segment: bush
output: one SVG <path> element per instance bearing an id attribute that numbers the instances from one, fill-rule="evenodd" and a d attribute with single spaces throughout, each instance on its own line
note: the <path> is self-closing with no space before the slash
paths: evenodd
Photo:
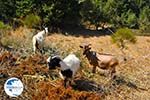
<path id="1" fill-rule="evenodd" d="M 31 47 L 32 43 L 33 30 L 29 30 L 24 28 L 25 27 L 21 27 L 19 28 L 15 29 L 17 30 L 12 30 L 8 32 L 6 32 L 3 34 L 2 35 L 0 41 L 2 44 L 2 45 L 6 46 L 10 46 L 14 48 L 15 49 L 22 48 L 26 47 L 24 48 L 30 49 L 32 46 Z"/>
<path id="2" fill-rule="evenodd" d="M 125 48 L 125 44 L 128 42 L 135 43 L 136 42 L 136 38 L 134 34 L 130 29 L 126 28 L 120 28 L 122 29 L 118 29 L 116 33 L 114 33 L 111 37 L 113 42 L 117 44 L 121 49 L 124 49 Z"/>
<path id="3" fill-rule="evenodd" d="M 5 25 L 1 20 L 0 23 L 0 29 L 9 29 L 12 28 L 8 25 Z"/>
<path id="4" fill-rule="evenodd" d="M 41 23 L 41 20 L 39 16 L 32 14 L 30 14 L 26 16 L 24 20 L 24 23 L 27 27 L 32 28 L 38 27 Z"/>
<path id="5" fill-rule="evenodd" d="M 129 14 L 128 12 L 128 17 L 126 23 L 127 21 L 127 26 L 130 28 L 139 28 L 137 27 L 138 25 L 137 18 L 135 14 L 130 12 Z"/>
<path id="6" fill-rule="evenodd" d="M 0 29 L 6 28 L 5 27 L 5 26 L 3 22 L 1 20 L 0 23 Z"/>
<path id="7" fill-rule="evenodd" d="M 139 20 L 140 28 L 141 32 L 146 33 L 150 33 L 150 14 L 149 16 L 150 12 L 150 9 L 148 7 L 144 7 L 141 12 L 139 18 L 140 16 Z"/>
<path id="8" fill-rule="evenodd" d="M 8 30 L 12 28 L 8 25 L 5 25 L 1 20 L 0 22 L 0 45 L 1 43 L 2 37 L 3 37 L 6 35 L 7 31 L 10 31 Z"/>
<path id="9" fill-rule="evenodd" d="M 21 41 L 19 40 L 15 40 L 17 39 L 13 37 L 13 38 L 8 36 L 6 37 L 5 37 L 1 39 L 1 43 L 5 46 L 13 46 L 11 47 L 16 48 L 20 47 L 20 45 Z"/>

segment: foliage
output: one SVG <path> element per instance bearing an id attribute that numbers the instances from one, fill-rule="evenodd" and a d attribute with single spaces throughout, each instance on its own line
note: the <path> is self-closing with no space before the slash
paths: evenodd
<path id="1" fill-rule="evenodd" d="M 9 29 L 12 28 L 8 25 L 5 25 L 1 20 L 0 23 L 0 29 Z"/>
<path id="2" fill-rule="evenodd" d="M 100 25 L 100 23 L 106 22 L 107 20 L 107 15 L 106 17 L 103 10 L 105 9 L 103 9 L 105 2 L 104 2 L 101 0 L 87 0 L 85 1 L 84 1 L 81 8 L 81 12 L 80 12 L 82 17 L 84 21 L 89 21 L 96 26 L 96 28 L 97 30 Z"/>
<path id="3" fill-rule="evenodd" d="M 33 9 L 34 3 L 33 5 L 33 0 L 16 0 L 16 16 L 18 17 L 22 17 L 27 15 L 32 12 L 30 11 Z"/>
<path id="4" fill-rule="evenodd" d="M 130 11 L 129 11 L 127 12 L 126 12 L 121 15 L 122 23 L 124 25 L 127 27 L 132 28 L 137 28 L 138 24 L 137 20 L 137 16 L 135 15 L 136 14 Z"/>
<path id="5" fill-rule="evenodd" d="M 28 27 L 33 28 L 40 26 L 41 22 L 41 20 L 39 16 L 32 14 L 30 14 L 26 16 L 24 20 L 24 24 Z"/>
<path id="6" fill-rule="evenodd" d="M 145 7 L 141 10 L 139 22 L 140 26 L 140 30 L 143 32 L 149 32 L 150 34 L 150 8 L 149 7 Z"/>
<path id="7" fill-rule="evenodd" d="M 15 0 L 0 0 L 0 20 L 4 21 L 2 22 L 10 23 L 15 16 L 15 9 L 16 11 L 15 6 Z"/>
<path id="8" fill-rule="evenodd" d="M 149 16 L 150 8 L 149 3 L 150 5 L 150 0 L 98 0 L 71 0 L 67 1 L 61 0 L 13 0 L 1 0 L 0 3 L 0 20 L 1 20 L 5 23 L 13 25 L 13 19 L 21 19 L 27 16 L 28 15 L 36 15 L 40 17 L 41 18 L 41 22 L 52 27 L 66 26 L 71 25 L 79 25 L 87 21 L 96 26 L 96 30 L 102 23 L 108 22 L 107 23 L 111 24 L 116 27 L 123 27 L 134 28 L 138 29 L 139 28 L 143 31 L 149 31 L 149 22 L 150 24 Z"/>
<path id="9" fill-rule="evenodd" d="M 43 4 L 41 9 L 40 16 L 42 16 L 42 19 L 44 19 L 44 22 L 50 25 L 57 26 L 59 25 L 57 24 L 64 24 L 69 23 L 76 24 L 77 20 L 78 20 L 79 12 L 79 5 L 77 1 L 73 0 L 68 1 L 60 0 L 58 1 L 47 1 Z"/>
<path id="10" fill-rule="evenodd" d="M 0 23 L 0 42 L 1 44 L 1 40 L 4 35 L 5 37 L 5 35 L 11 28 L 11 26 L 4 24 L 1 20 Z"/>
<path id="11" fill-rule="evenodd" d="M 0 29 L 6 28 L 5 27 L 5 26 L 3 22 L 1 20 L 0 23 Z"/>
<path id="12" fill-rule="evenodd" d="M 116 33 L 115 33 L 110 37 L 112 37 L 112 41 L 118 45 L 121 49 L 124 49 L 126 45 L 124 45 L 128 42 L 135 43 L 136 42 L 136 38 L 133 32 L 129 29 L 125 28 L 120 28 L 122 29 L 118 29 Z"/>

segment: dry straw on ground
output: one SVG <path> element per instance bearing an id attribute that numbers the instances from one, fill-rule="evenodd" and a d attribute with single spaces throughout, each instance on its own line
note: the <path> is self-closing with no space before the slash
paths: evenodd
<path id="1" fill-rule="evenodd" d="M 61 81 L 57 72 L 50 72 L 46 66 L 46 62 L 47 56 L 52 55 L 48 52 L 43 55 L 32 55 L 31 51 L 27 48 L 32 48 L 31 45 L 20 50 L 20 48 L 8 50 L 4 47 L 0 47 L 0 88 L 0 99 L 13 99 L 8 97 L 4 91 L 3 86 L 4 82 L 10 77 L 14 76 L 20 78 L 23 82 L 25 88 L 21 96 L 15 99 L 24 100 L 29 100 L 33 99 L 41 100 L 45 99 L 56 100 L 111 100 L 149 100 L 150 98 L 150 41 L 150 37 L 138 36 L 137 39 L 137 43 L 133 45 L 134 44 L 127 44 L 128 48 L 125 50 L 127 61 L 123 61 L 123 56 L 121 52 L 116 45 L 111 43 L 111 39 L 110 36 L 86 36 L 88 37 L 80 36 L 67 36 L 59 34 L 52 34 L 47 37 L 46 40 L 47 49 L 50 48 L 55 51 L 57 49 L 60 55 L 63 57 L 69 53 L 74 52 L 81 60 L 81 66 L 82 66 L 81 70 L 77 75 L 75 82 L 76 84 L 72 86 L 72 89 L 66 89 L 61 86 Z M 82 52 L 78 46 L 84 41 L 92 43 L 92 49 L 98 52 L 106 53 L 110 53 L 117 56 L 121 64 L 117 68 L 117 77 L 113 80 L 109 80 L 107 76 L 101 75 L 99 71 L 95 74 L 91 74 L 91 68 L 87 60 L 83 57 Z M 29 41 L 24 45 L 29 45 L 27 44 L 32 42 L 26 37 L 20 41 Z M 22 31 L 24 35 L 24 33 L 31 33 L 27 31 Z M 15 32 L 11 36 L 15 36 Z"/>

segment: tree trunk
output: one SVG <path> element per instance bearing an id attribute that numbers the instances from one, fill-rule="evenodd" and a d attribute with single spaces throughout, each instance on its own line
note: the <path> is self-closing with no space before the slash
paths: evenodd
<path id="1" fill-rule="evenodd" d="M 120 44 L 121 48 L 120 49 L 122 53 L 124 58 L 123 57 L 124 61 L 127 61 L 126 54 L 124 51 L 125 47 L 125 44 L 122 40 L 121 42 L 121 46 Z"/>

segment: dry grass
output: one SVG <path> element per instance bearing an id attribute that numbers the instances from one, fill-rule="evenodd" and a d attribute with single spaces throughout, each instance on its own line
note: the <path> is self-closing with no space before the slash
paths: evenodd
<path id="1" fill-rule="evenodd" d="M 88 78 L 94 80 L 99 83 L 105 84 L 109 84 L 107 77 L 100 76 L 99 73 L 98 73 L 94 75 L 88 72 L 90 68 L 88 63 L 82 55 L 79 46 L 82 42 L 88 42 L 92 44 L 92 49 L 98 51 L 96 52 L 109 53 L 116 55 L 119 59 L 120 60 L 120 64 L 117 68 L 117 73 L 118 77 L 123 77 L 123 79 L 120 79 L 126 81 L 126 83 L 130 83 L 130 82 L 140 88 L 144 88 L 147 90 L 145 91 L 137 91 L 133 88 L 124 83 L 122 87 L 122 85 L 116 88 L 115 92 L 114 92 L 108 96 L 106 96 L 106 99 L 109 100 L 113 100 L 113 98 L 116 100 L 117 98 L 120 99 L 139 100 L 146 100 L 150 99 L 150 79 L 150 53 L 150 37 L 142 36 L 137 36 L 137 43 L 135 44 L 130 44 L 126 45 L 129 47 L 125 50 L 126 55 L 123 55 L 116 45 L 111 43 L 111 37 L 109 36 L 103 36 L 97 37 L 97 36 L 85 38 L 81 36 L 82 37 L 76 37 L 68 36 L 53 34 L 47 38 L 47 41 L 51 41 L 52 44 L 57 44 L 62 51 L 73 52 L 80 52 L 80 58 L 82 61 L 82 62 L 84 65 L 83 71 Z M 127 57 L 127 61 L 125 63 L 123 60 L 123 56 L 125 56 Z"/>
<path id="2" fill-rule="evenodd" d="M 1 38 L 1 42 L 4 46 L 8 46 L 15 49 L 18 49 L 26 47 L 27 48 L 31 48 L 32 43 L 31 40 L 34 33 L 34 30 L 31 30 L 30 28 L 30 30 L 23 27 L 21 27 L 15 30 L 12 30 L 4 34 L 5 35 Z"/>
<path id="3" fill-rule="evenodd" d="M 0 51 L 0 74 L 4 76 L 0 78 L 0 89 L 3 91 L 0 91 L 0 99 L 13 99 L 6 95 L 3 89 L 3 85 L 7 78 L 14 76 L 19 78 L 23 81 L 25 88 L 23 94 L 16 99 L 27 100 L 35 99 L 40 100 L 46 99 L 55 100 L 101 100 L 99 99 L 106 100 L 150 100 L 150 37 L 138 36 L 136 44 L 127 44 L 128 48 L 125 51 L 126 55 L 122 55 L 121 51 L 118 48 L 115 44 L 112 44 L 110 36 L 95 36 L 87 37 L 81 36 L 77 37 L 73 36 L 66 36 L 59 34 L 52 34 L 46 38 L 47 50 L 48 48 L 52 49 L 55 48 L 54 50 L 58 49 L 60 55 L 63 57 L 72 52 L 76 54 L 81 60 L 82 67 L 75 80 L 75 85 L 70 89 L 64 89 L 61 84 L 62 83 L 58 76 L 57 72 L 49 72 L 46 66 L 46 61 L 45 63 L 46 58 L 50 55 L 49 53 L 42 55 L 44 56 L 38 55 L 33 55 L 29 54 L 24 57 L 21 53 L 13 51 L 7 52 Z M 99 71 L 95 74 L 91 74 L 91 67 L 88 62 L 83 56 L 79 46 L 83 42 L 90 42 L 92 45 L 92 49 L 98 52 L 106 53 L 110 53 L 116 55 L 121 63 L 117 68 L 117 77 L 113 80 L 109 80 L 109 78 L 105 76 L 100 75 Z M 20 41 L 24 41 L 28 39 L 28 37 L 24 37 L 20 32 L 25 33 L 31 33 L 27 29 L 26 31 L 22 30 L 23 31 L 16 30 L 12 37 L 20 36 L 22 40 Z M 123 61 L 124 56 L 126 56 L 127 61 Z M 52 73 L 56 77 L 52 78 Z M 30 38 L 27 43 L 31 42 Z M 19 50 L 20 48 L 16 49 Z"/>
<path id="4" fill-rule="evenodd" d="M 62 84 L 62 81 L 60 80 L 54 80 L 53 82 L 50 75 L 53 73 L 49 73 L 48 69 L 45 64 L 46 64 L 46 57 L 44 56 L 37 55 L 31 56 L 23 60 L 17 61 L 18 57 L 9 52 L 4 52 L 0 57 L 1 64 L 0 74 L 3 75 L 3 79 L 1 76 L 0 85 L 1 90 L 3 90 L 3 85 L 7 78 L 8 79 L 10 77 L 17 77 L 22 80 L 22 81 L 24 84 L 24 89 L 25 87 L 23 94 L 16 99 L 22 99 L 27 100 L 25 99 L 34 100 L 44 100 L 42 99 L 51 100 L 74 100 L 85 100 L 85 99 L 89 100 L 93 99 L 94 100 L 99 100 L 100 98 L 100 96 L 96 93 L 89 92 L 83 91 L 76 91 L 72 89 L 65 89 Z M 4 91 L 1 91 L 0 94 L 1 99 L 9 99 L 11 98 L 7 96 Z"/>

